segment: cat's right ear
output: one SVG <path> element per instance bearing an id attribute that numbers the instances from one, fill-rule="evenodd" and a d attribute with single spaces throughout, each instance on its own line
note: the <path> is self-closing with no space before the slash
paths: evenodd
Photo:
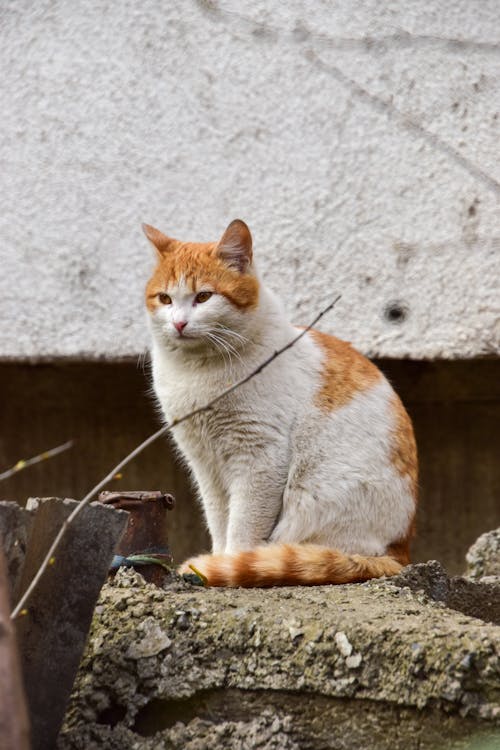
<path id="1" fill-rule="evenodd" d="M 145 235 L 158 253 L 161 256 L 173 249 L 175 241 L 162 233 L 161 231 L 150 225 L 142 224 L 142 228 Z"/>

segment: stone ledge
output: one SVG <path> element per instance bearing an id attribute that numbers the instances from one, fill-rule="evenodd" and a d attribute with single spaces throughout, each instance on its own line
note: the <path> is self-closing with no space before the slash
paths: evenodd
<path id="1" fill-rule="evenodd" d="M 264 691 L 268 697 L 282 691 L 299 693 L 304 699 L 359 699 L 383 702 L 395 708 L 438 710 L 475 720 L 500 721 L 500 628 L 449 608 L 425 591 L 425 567 L 432 581 L 439 577 L 434 562 L 425 566 L 409 566 L 400 579 L 378 580 L 359 585 L 242 590 L 202 589 L 174 579 L 167 591 L 145 584 L 140 575 L 122 570 L 113 582 L 104 587 L 96 612 L 87 650 L 75 688 L 60 748 L 79 747 L 71 744 L 77 732 L 102 724 L 101 733 L 113 736 L 122 738 L 122 747 L 133 747 L 123 741 L 126 735 L 139 738 L 134 729 L 146 711 L 163 702 L 197 699 L 211 691 Z"/>

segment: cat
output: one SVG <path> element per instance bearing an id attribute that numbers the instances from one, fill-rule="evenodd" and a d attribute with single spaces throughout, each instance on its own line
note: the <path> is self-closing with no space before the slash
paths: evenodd
<path id="1" fill-rule="evenodd" d="M 312 329 L 260 373 L 208 410 L 173 428 L 173 436 L 196 481 L 212 542 L 212 554 L 191 558 L 180 567 L 180 572 L 198 572 L 208 586 L 242 586 L 307 585 L 356 582 L 396 573 L 409 562 L 409 543 L 413 534 L 417 492 L 417 456 L 412 424 L 401 402 L 379 369 L 344 341 Z M 157 252 L 157 265 L 145 289 L 152 339 L 151 357 L 154 390 L 167 422 L 209 402 L 225 388 L 249 373 L 271 354 L 294 338 L 298 331 L 288 321 L 277 298 L 263 283 L 254 265 L 251 232 L 240 219 L 231 222 L 217 243 L 186 243 L 170 238 L 151 226 L 143 225 L 144 233 Z"/>

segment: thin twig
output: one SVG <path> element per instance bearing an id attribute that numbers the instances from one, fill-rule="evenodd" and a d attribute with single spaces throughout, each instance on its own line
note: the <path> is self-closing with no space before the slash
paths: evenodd
<path id="1" fill-rule="evenodd" d="M 20 471 L 30 466 L 51 458 L 69 449 L 73 446 L 74 442 L 75 441 L 71 440 L 52 449 L 50 449 L 29 459 L 21 459 L 12 467 L 0 474 L 0 481 L 8 478 Z"/>
<path id="2" fill-rule="evenodd" d="M 342 295 L 338 295 L 327 307 L 320 312 L 308 326 L 301 330 L 299 334 L 290 341 L 267 358 L 246 376 L 227 388 L 209 402 L 174 420 L 164 426 L 151 435 L 139 445 L 112 469 L 98 484 L 94 486 L 78 504 L 62 525 L 38 570 L 24 593 L 11 613 L 11 619 L 15 618 L 24 611 L 28 600 L 48 566 L 53 562 L 55 552 L 68 528 L 74 520 L 97 493 L 127 464 L 147 447 L 172 428 L 193 417 L 209 410 L 219 401 L 246 383 L 261 372 L 278 357 L 293 346 L 310 330 L 316 325 L 322 317 L 332 310 Z"/>

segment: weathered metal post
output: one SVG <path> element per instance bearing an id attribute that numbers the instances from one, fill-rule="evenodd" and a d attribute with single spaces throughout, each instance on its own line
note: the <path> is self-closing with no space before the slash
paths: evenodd
<path id="1" fill-rule="evenodd" d="M 34 515 L 26 509 L 19 506 L 15 501 L 0 501 L 0 540 L 6 560 L 8 582 L 10 593 L 10 601 L 12 605 L 16 590 L 19 584 L 23 569 L 26 551 Z"/>
<path id="2" fill-rule="evenodd" d="M 106 507 L 99 502 L 86 506 L 68 528 L 57 551 L 54 559 L 27 603 L 26 612 L 17 618 L 16 623 L 23 674 L 31 721 L 33 750 L 52 750 L 59 732 L 76 673 L 86 641 L 96 601 L 107 574 L 118 541 L 126 525 L 128 514 Z M 22 595 L 38 569 L 57 532 L 78 503 L 74 500 L 50 498 L 41 500 L 33 521 L 18 593 Z"/>
<path id="3" fill-rule="evenodd" d="M 10 585 L 7 573 L 7 565 L 2 551 L 0 548 L 0 748 L 16 750 L 30 750 L 30 735 L 28 715 L 22 681 L 20 664 L 16 641 L 15 628 L 10 618 Z"/>

